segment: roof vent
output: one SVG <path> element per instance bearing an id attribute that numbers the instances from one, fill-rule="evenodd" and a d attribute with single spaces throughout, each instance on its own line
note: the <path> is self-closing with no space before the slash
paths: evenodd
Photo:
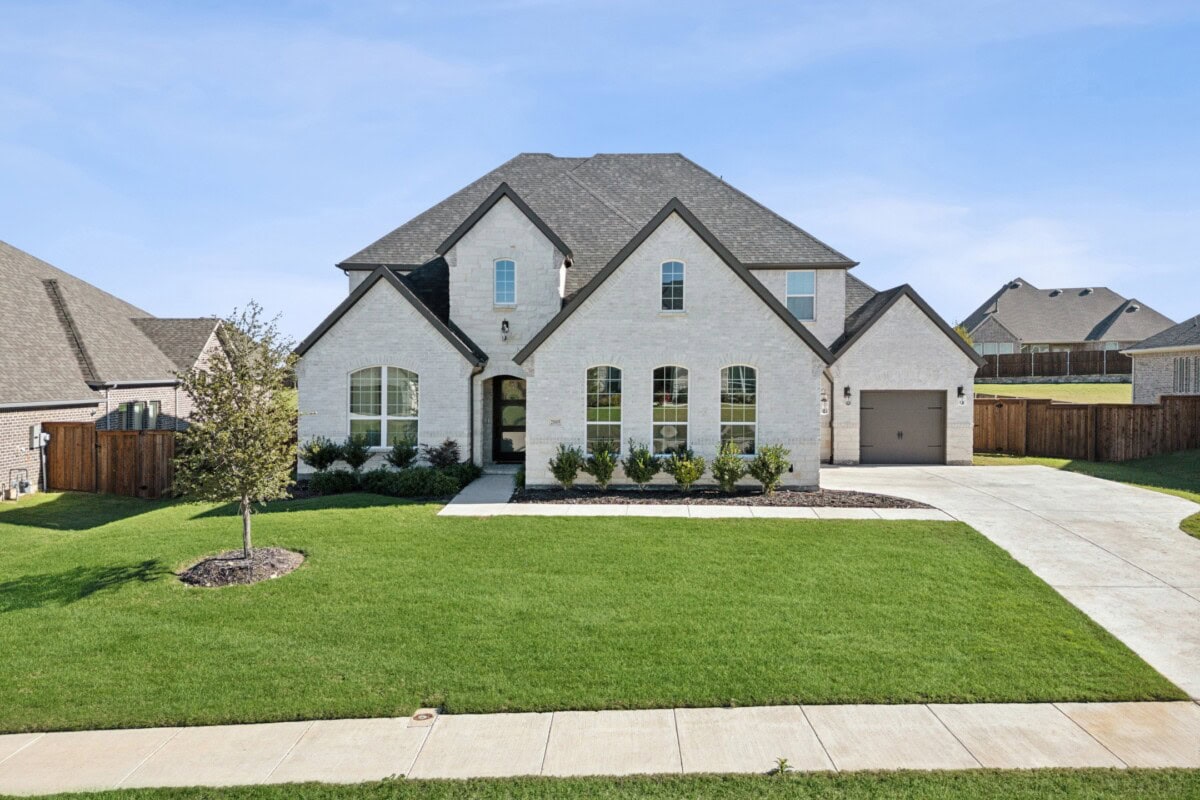
<path id="1" fill-rule="evenodd" d="M 1009 286 L 1010 289 L 1018 289 L 1022 288 L 1023 284 L 1018 280 L 1014 280 L 1016 281 L 1011 282 Z"/>
<path id="2" fill-rule="evenodd" d="M 1126 313 L 1131 313 L 1139 311 L 1141 307 L 1136 304 L 1132 304 L 1126 309 Z"/>
<path id="3" fill-rule="evenodd" d="M 1050 297 L 1057 297 L 1061 295 L 1063 290 L 1057 289 L 1054 290 L 1052 290 L 1049 294 Z"/>
<path id="4" fill-rule="evenodd" d="M 1080 293 L 1081 296 L 1086 296 L 1092 294 L 1095 290 L 1091 288 L 1084 288 Z"/>

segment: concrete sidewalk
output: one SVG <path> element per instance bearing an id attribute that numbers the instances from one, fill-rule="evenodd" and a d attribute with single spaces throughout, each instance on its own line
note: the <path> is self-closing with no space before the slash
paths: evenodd
<path id="1" fill-rule="evenodd" d="M 401 775 L 422 778 L 768 772 L 780 757 L 800 771 L 1079 767 L 1200 767 L 1200 708 L 1191 702 L 1160 703 L 799 706 L 467 715 L 416 714 L 411 718 L 314 721 L 252 725 L 0 735 L 0 793 L 28 794 L 154 786 L 213 786 L 300 782 L 354 783 Z"/>

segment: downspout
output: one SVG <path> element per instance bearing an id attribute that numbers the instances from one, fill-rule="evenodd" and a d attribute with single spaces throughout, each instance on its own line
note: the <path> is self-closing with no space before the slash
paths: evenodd
<path id="1" fill-rule="evenodd" d="M 479 375 L 484 371 L 486 364 L 477 364 L 473 368 L 468 378 L 468 414 L 469 434 L 468 451 L 473 464 L 475 455 L 474 450 L 475 435 L 474 416 L 474 378 Z M 480 466 L 482 466 L 482 453 L 480 459 Z"/>
<path id="2" fill-rule="evenodd" d="M 835 457 L 836 451 L 835 445 L 836 427 L 834 424 L 834 410 L 835 406 L 834 399 L 834 383 L 829 369 L 827 366 L 823 371 L 823 376 L 829 380 L 830 385 L 829 398 L 828 396 L 830 423 L 829 425 L 830 431 L 830 458 L 828 463 L 832 466 L 836 463 Z"/>

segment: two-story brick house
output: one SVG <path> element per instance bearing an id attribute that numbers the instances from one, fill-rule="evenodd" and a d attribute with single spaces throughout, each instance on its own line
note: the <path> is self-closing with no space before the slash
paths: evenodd
<path id="1" fill-rule="evenodd" d="M 601 443 L 645 442 L 661 454 L 684 445 L 711 459 L 723 441 L 735 441 L 747 455 L 768 442 L 786 445 L 795 467 L 787 483 L 815 487 L 822 463 L 970 463 L 972 446 L 972 382 L 980 359 L 908 285 L 879 293 L 849 273 L 856 263 L 679 154 L 604 154 L 582 159 L 523 153 L 339 264 L 349 277 L 350 294 L 299 347 L 300 437 L 364 435 L 381 451 L 397 440 L 434 444 L 447 437 L 457 439 L 477 464 L 524 462 L 530 486 L 551 483 L 547 462 L 560 442 L 593 449 Z"/>

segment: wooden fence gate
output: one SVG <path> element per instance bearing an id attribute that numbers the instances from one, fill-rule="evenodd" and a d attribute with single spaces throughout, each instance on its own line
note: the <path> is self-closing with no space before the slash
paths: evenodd
<path id="1" fill-rule="evenodd" d="M 109 493 L 151 499 L 159 498 L 168 491 L 173 481 L 173 463 L 175 451 L 175 433 L 171 431 L 98 431 L 92 423 L 43 423 L 43 430 L 51 435 L 47 451 L 47 480 L 50 491 L 80 491 Z"/>

